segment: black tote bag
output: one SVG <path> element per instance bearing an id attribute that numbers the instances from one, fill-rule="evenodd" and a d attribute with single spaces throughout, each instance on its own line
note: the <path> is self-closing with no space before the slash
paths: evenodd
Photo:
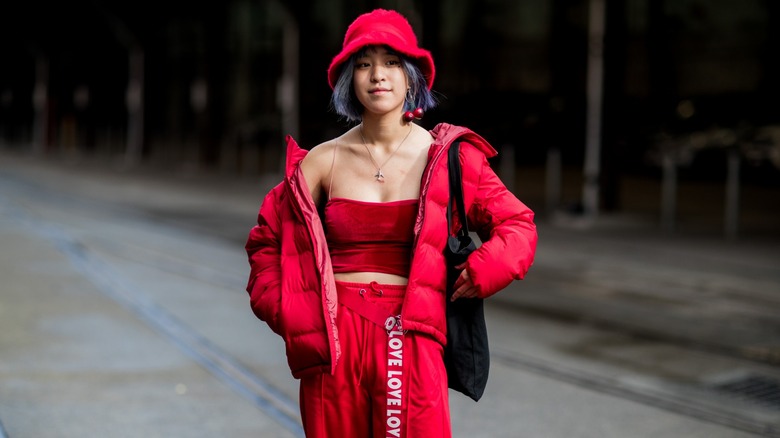
<path id="1" fill-rule="evenodd" d="M 484 309 L 484 300 L 480 298 L 461 298 L 451 303 L 450 298 L 453 293 L 453 286 L 461 271 L 454 268 L 465 261 L 470 253 L 477 248 L 469 233 L 463 198 L 461 173 L 459 155 L 459 140 L 450 146 L 448 161 L 450 199 L 447 210 L 448 222 L 448 234 L 452 228 L 452 205 L 455 201 L 461 227 L 454 236 L 449 234 L 445 254 L 447 262 L 447 298 L 446 302 L 447 324 L 447 343 L 444 353 L 444 359 L 448 377 L 448 387 L 462 393 L 477 402 L 482 396 L 487 382 L 490 364 L 490 357 Z"/>

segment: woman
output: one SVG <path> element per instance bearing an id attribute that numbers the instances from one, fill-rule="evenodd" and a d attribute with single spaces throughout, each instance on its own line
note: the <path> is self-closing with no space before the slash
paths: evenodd
<path id="1" fill-rule="evenodd" d="M 419 47 L 409 21 L 395 11 L 379 9 L 360 16 L 348 27 L 341 52 L 333 58 L 327 73 L 335 112 L 356 125 L 340 136 L 305 151 L 288 135 L 286 179 L 266 195 L 246 245 L 251 271 L 247 289 L 254 313 L 285 340 L 288 363 L 294 377 L 300 379 L 300 404 L 303 426 L 308 437 L 348 436 L 451 437 L 447 377 L 443 362 L 443 346 L 446 341 L 445 297 L 446 275 L 444 248 L 448 236 L 446 210 L 448 200 L 447 151 L 453 140 L 460 139 L 464 194 L 469 223 L 483 242 L 464 264 L 452 299 L 490 296 L 525 275 L 533 260 L 537 238 L 532 211 L 509 192 L 487 163 L 497 153 L 483 138 L 466 128 L 441 123 L 429 132 L 413 122 L 436 104 L 431 91 L 436 71 L 430 53 Z"/>

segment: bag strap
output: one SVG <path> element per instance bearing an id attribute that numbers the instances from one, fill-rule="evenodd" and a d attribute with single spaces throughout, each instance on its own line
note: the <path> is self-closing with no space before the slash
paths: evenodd
<path id="1" fill-rule="evenodd" d="M 460 140 L 457 140 L 449 147 L 448 164 L 450 198 L 447 207 L 448 233 L 452 226 L 452 203 L 455 202 L 458 212 L 461 227 L 456 234 L 461 236 L 465 236 L 469 234 L 463 196 L 461 169 L 459 155 Z"/>

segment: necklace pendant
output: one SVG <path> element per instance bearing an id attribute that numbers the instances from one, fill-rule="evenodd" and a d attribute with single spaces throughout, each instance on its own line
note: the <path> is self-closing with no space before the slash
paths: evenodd
<path id="1" fill-rule="evenodd" d="M 377 171 L 375 175 L 374 176 L 376 180 L 376 181 L 381 183 L 384 182 L 384 176 L 380 169 L 377 169 Z"/>

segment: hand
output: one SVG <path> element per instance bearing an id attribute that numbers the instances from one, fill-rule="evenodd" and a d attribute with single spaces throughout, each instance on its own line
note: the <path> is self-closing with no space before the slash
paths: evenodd
<path id="1" fill-rule="evenodd" d="M 454 283 L 454 292 L 451 297 L 451 301 L 461 298 L 474 298 L 478 296 L 478 292 L 468 272 L 465 268 L 467 263 L 465 262 L 454 267 L 461 270 L 462 270 L 459 276 Z"/>

